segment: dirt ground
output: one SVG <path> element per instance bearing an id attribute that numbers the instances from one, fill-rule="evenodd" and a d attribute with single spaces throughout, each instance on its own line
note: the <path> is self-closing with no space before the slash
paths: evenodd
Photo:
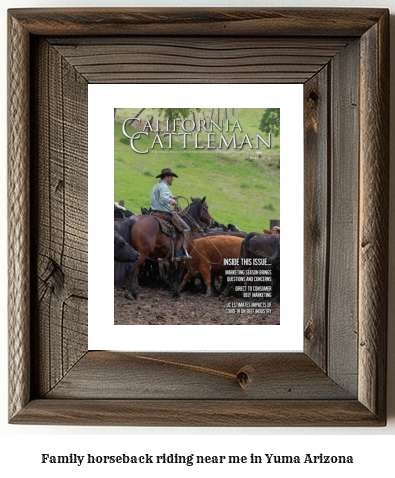
<path id="1" fill-rule="evenodd" d="M 280 321 L 280 304 L 274 301 L 271 302 L 271 314 L 246 314 L 226 313 L 226 308 L 235 308 L 230 303 L 239 303 L 247 301 L 258 302 L 254 299 L 244 299 L 240 297 L 229 297 L 225 299 L 214 296 L 207 297 L 199 288 L 193 291 L 183 291 L 181 299 L 172 298 L 172 292 L 170 288 L 153 288 L 145 286 L 138 289 L 138 299 L 132 300 L 126 298 L 123 290 L 114 287 L 114 325 L 233 325 L 278 325 Z"/>

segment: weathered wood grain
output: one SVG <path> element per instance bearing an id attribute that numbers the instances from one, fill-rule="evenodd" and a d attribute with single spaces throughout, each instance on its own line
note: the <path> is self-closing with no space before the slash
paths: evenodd
<path id="1" fill-rule="evenodd" d="M 358 260 L 359 186 L 358 182 L 359 152 L 359 41 L 354 41 L 343 50 L 332 60 L 330 101 L 331 107 L 330 153 L 331 183 L 330 201 L 331 207 L 329 223 L 330 231 L 328 258 L 328 315 L 327 319 L 329 336 L 328 345 L 328 373 L 340 385 L 351 392 L 357 393 L 357 367 L 358 276 L 356 272 L 358 268 Z"/>
<path id="2" fill-rule="evenodd" d="M 166 426 L 170 424 L 180 427 L 194 426 L 205 427 L 261 427 L 265 426 L 288 427 L 331 426 L 344 427 L 376 426 L 385 424 L 383 420 L 379 420 L 356 400 L 285 400 L 281 401 L 263 400 L 249 401 L 245 400 L 95 400 L 33 400 L 13 419 L 11 423 L 56 425 L 115 426 Z"/>
<path id="3" fill-rule="evenodd" d="M 178 82 L 213 82 L 226 83 L 230 81 L 279 82 L 303 83 L 313 76 L 352 40 L 341 38 L 328 44 L 324 39 L 316 39 L 310 43 L 301 40 L 292 42 L 285 38 L 271 39 L 231 38 L 226 41 L 213 37 L 180 38 L 176 37 L 156 38 L 120 37 L 115 40 L 108 38 L 106 42 L 99 38 L 97 43 L 94 38 L 72 38 L 65 44 L 63 39 L 51 38 L 51 44 L 90 83 L 103 83 Z"/>
<path id="4" fill-rule="evenodd" d="M 31 315 L 30 302 L 30 197 L 29 157 L 30 153 L 29 136 L 29 74 L 27 66 L 29 61 L 29 35 L 18 22 L 10 18 L 8 26 L 8 53 L 9 57 L 8 68 L 8 158 L 8 232 L 9 236 L 8 285 L 8 298 L 9 310 L 8 323 L 9 343 L 8 347 L 9 367 L 9 416 L 12 416 L 29 402 L 30 396 L 31 371 L 30 364 L 30 319 Z"/>
<path id="5" fill-rule="evenodd" d="M 35 212 L 35 232 L 37 236 L 35 253 L 38 275 L 36 298 L 37 319 L 36 326 L 37 348 L 34 353 L 36 373 L 35 393 L 41 395 L 53 387 L 87 350 L 87 331 L 88 243 L 87 239 L 88 227 L 87 215 L 88 193 L 88 154 L 86 128 L 87 122 L 87 83 L 56 50 L 43 40 L 37 43 L 35 65 L 37 92 L 33 133 L 37 141 L 35 148 L 36 177 L 37 183 L 34 196 Z"/>
<path id="6" fill-rule="evenodd" d="M 150 9 L 128 8 L 77 8 L 49 9 L 13 9 L 8 11 L 26 28 L 34 35 L 132 35 L 136 36 L 155 35 L 169 35 L 169 32 L 178 36 L 193 35 L 202 36 L 213 35 L 225 37 L 240 36 L 260 37 L 275 36 L 322 36 L 333 37 L 349 35 L 359 36 L 374 25 L 377 20 L 383 13 L 383 9 L 317 8 L 204 8 L 160 8 Z"/>
<path id="7" fill-rule="evenodd" d="M 304 217 L 304 321 L 304 350 L 323 370 L 327 371 L 327 314 L 328 300 L 327 291 L 328 269 L 329 226 L 328 221 L 330 210 L 330 142 L 328 121 L 330 108 L 329 77 L 330 65 L 322 69 L 304 85 L 304 155 L 305 159 L 304 168 L 304 202 L 305 206 Z"/>
<path id="8" fill-rule="evenodd" d="M 239 399 L 260 400 L 276 399 L 281 400 L 304 399 L 349 399 L 356 398 L 336 384 L 305 354 L 296 354 L 266 353 L 256 354 L 246 353 L 218 354 L 202 353 L 122 353 L 89 351 L 46 396 L 46 398 L 111 399 L 183 399 Z M 249 387 L 241 387 L 237 378 L 239 372 L 245 370 L 249 377 Z"/>
<path id="9" fill-rule="evenodd" d="M 366 113 L 361 115 L 360 142 L 360 177 L 361 185 L 359 237 L 359 352 L 359 400 L 374 413 L 381 417 L 385 416 L 386 404 L 385 396 L 386 384 L 386 353 L 387 349 L 386 332 L 386 321 L 382 319 L 387 316 L 388 258 L 388 230 L 389 172 L 389 46 L 388 40 L 389 32 L 388 12 L 368 31 L 361 37 L 361 111 Z"/>

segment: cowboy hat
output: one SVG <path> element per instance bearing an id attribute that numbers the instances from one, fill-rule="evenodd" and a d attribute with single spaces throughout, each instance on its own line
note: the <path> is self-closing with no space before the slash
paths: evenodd
<path id="1" fill-rule="evenodd" d="M 164 168 L 163 170 L 162 168 L 161 174 L 155 177 L 158 178 L 162 178 L 166 176 L 173 176 L 177 178 L 179 177 L 174 173 L 172 172 L 170 168 Z"/>

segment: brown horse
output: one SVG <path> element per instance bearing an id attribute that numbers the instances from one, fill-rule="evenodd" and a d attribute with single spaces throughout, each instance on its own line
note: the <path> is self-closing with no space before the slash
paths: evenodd
<path id="1" fill-rule="evenodd" d="M 162 231 L 157 217 L 148 215 L 133 216 L 132 220 L 124 221 L 121 225 L 119 233 L 140 255 L 139 259 L 136 263 L 137 266 L 131 275 L 128 288 L 129 292 L 133 298 L 137 298 L 136 286 L 137 278 L 137 269 L 147 258 L 155 260 L 169 260 L 169 267 L 170 277 L 173 282 L 173 297 L 180 297 L 179 286 L 181 278 L 182 272 L 185 266 L 185 262 L 176 262 L 172 261 L 172 251 L 175 247 L 176 240 L 171 238 Z M 192 199 L 192 201 L 181 217 L 188 225 L 192 233 L 200 228 L 202 223 L 209 224 L 213 221 L 204 198 L 202 199 L 198 198 Z"/>

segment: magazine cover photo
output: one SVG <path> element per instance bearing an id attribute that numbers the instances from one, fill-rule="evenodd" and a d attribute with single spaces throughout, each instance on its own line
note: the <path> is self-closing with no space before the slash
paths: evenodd
<path id="1" fill-rule="evenodd" d="M 280 325 L 280 108 L 114 108 L 114 325 Z"/>

